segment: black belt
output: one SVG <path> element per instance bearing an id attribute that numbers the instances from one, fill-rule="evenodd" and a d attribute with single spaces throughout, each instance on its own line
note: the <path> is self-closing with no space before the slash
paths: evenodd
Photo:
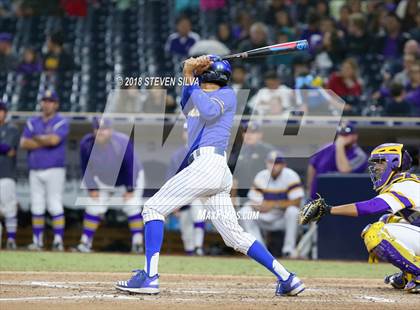
<path id="1" fill-rule="evenodd" d="M 190 165 L 195 159 L 201 155 L 206 154 L 210 154 L 208 153 L 201 153 L 200 148 L 192 152 L 188 158 L 188 165 Z M 213 149 L 213 153 L 216 154 L 223 156 L 225 155 L 225 152 L 223 148 L 220 148 L 216 147 Z"/>

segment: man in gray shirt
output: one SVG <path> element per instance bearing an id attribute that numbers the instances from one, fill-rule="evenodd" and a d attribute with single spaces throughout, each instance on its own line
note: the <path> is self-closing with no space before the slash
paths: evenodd
<path id="1" fill-rule="evenodd" d="M 0 73 L 6 73 L 14 70 L 17 66 L 18 59 L 17 58 L 14 54 L 12 50 L 12 46 L 13 36 L 9 33 L 0 32 Z"/>
<path id="2" fill-rule="evenodd" d="M 237 196 L 246 200 L 248 192 L 252 185 L 255 177 L 258 172 L 265 169 L 265 159 L 268 153 L 273 150 L 273 146 L 264 142 L 263 139 L 263 134 L 261 126 L 261 123 L 253 121 L 242 124 L 243 134 L 243 141 L 242 146 L 230 159 L 230 166 L 233 166 L 236 159 L 236 166 L 234 172 L 234 176 L 237 187 Z"/>
<path id="3" fill-rule="evenodd" d="M 10 123 L 6 121 L 7 111 L 7 107 L 4 102 L 0 101 L 0 184 L 0 216 L 3 216 L 7 233 L 7 239 L 6 248 L 11 249 L 16 249 L 16 245 L 17 215 L 16 185 L 15 181 L 16 175 L 16 153 L 19 142 L 19 133 L 17 128 Z"/>

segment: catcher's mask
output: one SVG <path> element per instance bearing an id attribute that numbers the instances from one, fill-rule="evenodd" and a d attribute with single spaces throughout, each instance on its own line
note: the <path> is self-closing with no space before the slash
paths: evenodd
<path id="1" fill-rule="evenodd" d="M 198 76 L 200 83 L 206 82 L 210 82 L 215 83 L 221 86 L 225 86 L 230 79 L 232 71 L 230 63 L 226 60 L 222 60 L 219 56 L 215 55 L 206 55 L 211 59 L 212 63 L 209 69 L 204 72 Z"/>
<path id="2" fill-rule="evenodd" d="M 386 144 L 381 144 L 372 151 L 369 160 L 369 167 L 368 167 L 374 190 L 379 191 L 388 184 L 392 177 L 398 172 L 406 171 L 410 169 L 412 161 L 412 159 L 408 152 L 405 150 L 403 144 L 390 143 Z"/>

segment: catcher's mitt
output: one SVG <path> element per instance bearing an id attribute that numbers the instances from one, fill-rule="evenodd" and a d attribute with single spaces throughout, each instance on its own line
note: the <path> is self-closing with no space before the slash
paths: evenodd
<path id="1" fill-rule="evenodd" d="M 318 195 L 320 197 L 304 205 L 300 212 L 300 223 L 303 224 L 307 224 L 311 222 L 318 222 L 322 216 L 327 215 L 325 214 L 330 214 L 331 206 L 327 205 L 323 198 L 322 197 Z"/>

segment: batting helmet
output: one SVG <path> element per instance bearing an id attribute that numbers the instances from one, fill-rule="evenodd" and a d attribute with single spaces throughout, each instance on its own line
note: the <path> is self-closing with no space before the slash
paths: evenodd
<path id="1" fill-rule="evenodd" d="M 202 73 L 199 77 L 200 83 L 206 82 L 210 82 L 218 84 L 224 87 L 228 82 L 231 76 L 232 71 L 230 63 L 226 60 L 222 60 L 219 56 L 215 55 L 206 55 L 211 59 L 212 63 L 209 69 Z"/>
<path id="2" fill-rule="evenodd" d="M 404 148 L 403 144 L 393 143 L 388 143 L 380 145 L 373 150 L 369 159 L 369 168 L 370 176 L 374 185 L 374 189 L 378 191 L 388 184 L 391 179 L 397 172 L 401 172 L 406 171 L 410 169 L 412 163 L 412 159 L 410 155 Z M 386 164 L 381 166 L 378 164 Z"/>

